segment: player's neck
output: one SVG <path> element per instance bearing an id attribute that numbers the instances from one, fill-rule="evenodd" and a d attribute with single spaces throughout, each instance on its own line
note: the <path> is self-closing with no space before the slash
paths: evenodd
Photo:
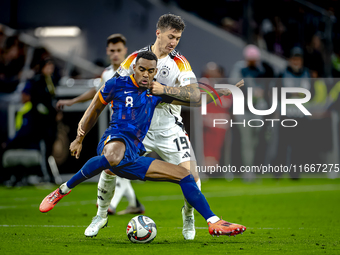
<path id="1" fill-rule="evenodd" d="M 111 64 L 114 70 L 117 70 L 119 68 L 120 64 L 115 64 L 111 62 Z"/>
<path id="2" fill-rule="evenodd" d="M 167 56 L 169 54 L 167 53 L 163 53 L 157 45 L 158 45 L 157 40 L 156 40 L 155 44 L 151 46 L 151 51 L 156 55 L 158 59 L 161 59 Z"/>

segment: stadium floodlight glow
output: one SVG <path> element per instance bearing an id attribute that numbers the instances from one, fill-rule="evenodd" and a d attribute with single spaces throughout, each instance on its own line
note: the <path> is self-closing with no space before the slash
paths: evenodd
<path id="1" fill-rule="evenodd" d="M 76 37 L 81 33 L 81 29 L 79 27 L 75 26 L 68 26 L 66 27 L 40 27 L 36 28 L 34 32 L 35 36 L 40 37 Z"/>

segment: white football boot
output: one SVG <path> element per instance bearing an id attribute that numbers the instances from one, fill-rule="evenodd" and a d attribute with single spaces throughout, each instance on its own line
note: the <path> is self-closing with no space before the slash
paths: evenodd
<path id="1" fill-rule="evenodd" d="M 183 205 L 182 210 L 183 228 L 182 233 L 184 237 L 184 239 L 189 240 L 194 240 L 195 234 L 195 225 L 194 214 L 187 216 L 184 211 L 184 207 Z"/>
<path id="2" fill-rule="evenodd" d="M 98 233 L 100 229 L 106 227 L 108 223 L 108 217 L 104 218 L 98 215 L 96 215 L 92 220 L 91 224 L 88 226 L 84 233 L 86 237 L 93 237 L 97 236 Z"/>

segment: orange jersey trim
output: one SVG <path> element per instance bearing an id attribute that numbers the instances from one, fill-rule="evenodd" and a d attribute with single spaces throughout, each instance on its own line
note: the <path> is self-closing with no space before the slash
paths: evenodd
<path id="1" fill-rule="evenodd" d="M 99 96 L 99 98 L 102 104 L 107 105 L 108 103 L 104 100 L 102 95 L 100 90 L 98 94 Z"/>
<path id="2" fill-rule="evenodd" d="M 138 53 L 139 52 L 135 52 L 135 53 L 130 54 L 124 61 L 121 65 L 121 67 L 125 69 L 129 69 L 130 66 L 133 60 L 137 57 Z"/>
<path id="3" fill-rule="evenodd" d="M 130 77 L 134 85 L 138 88 L 139 88 L 139 86 L 135 80 L 133 75 L 134 74 L 130 75 Z"/>
<path id="4" fill-rule="evenodd" d="M 186 72 L 192 71 L 192 69 L 188 61 L 184 56 L 177 54 L 174 58 L 174 60 L 179 69 L 180 72 L 183 72 L 188 71 Z"/>

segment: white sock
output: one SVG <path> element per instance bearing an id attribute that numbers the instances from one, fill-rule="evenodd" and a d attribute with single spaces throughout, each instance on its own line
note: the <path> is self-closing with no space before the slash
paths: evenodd
<path id="1" fill-rule="evenodd" d="M 130 180 L 128 180 L 124 178 L 117 176 L 116 179 L 116 187 L 115 192 L 110 204 L 114 208 L 116 208 L 121 200 L 125 193 L 126 187 L 126 182 Z"/>
<path id="2" fill-rule="evenodd" d="M 211 223 L 215 223 L 221 219 L 217 216 L 213 216 L 211 217 L 206 220 L 208 224 L 210 221 Z"/>
<path id="3" fill-rule="evenodd" d="M 131 184 L 131 180 L 125 179 L 124 179 L 126 187 L 125 190 L 124 195 L 127 199 L 129 204 L 128 205 L 132 207 L 136 207 L 137 205 L 136 200 L 136 196 L 133 188 Z"/>
<path id="4" fill-rule="evenodd" d="M 66 182 L 64 183 L 59 187 L 63 195 L 68 193 L 71 189 L 67 187 L 69 186 L 66 185 Z"/>
<path id="5" fill-rule="evenodd" d="M 185 198 L 184 203 L 184 212 L 186 216 L 190 216 L 193 215 L 194 211 L 194 209 L 186 200 Z M 200 191 L 201 189 L 201 183 L 200 178 L 196 183 L 199 189 Z"/>
<path id="6" fill-rule="evenodd" d="M 199 178 L 198 181 L 196 183 L 200 191 L 201 191 L 201 180 Z"/>
<path id="7" fill-rule="evenodd" d="M 98 184 L 97 198 L 97 202 L 98 206 L 97 215 L 101 216 L 102 218 L 106 218 L 107 216 L 107 211 L 108 209 L 115 190 L 116 182 L 116 176 L 107 174 L 105 171 L 102 171 Z"/>

